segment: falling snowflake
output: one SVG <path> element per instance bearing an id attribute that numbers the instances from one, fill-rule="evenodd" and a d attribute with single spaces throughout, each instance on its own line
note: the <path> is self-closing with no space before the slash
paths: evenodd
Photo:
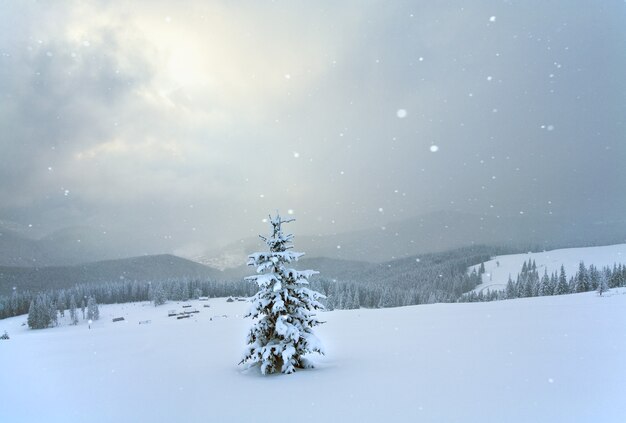
<path id="1" fill-rule="evenodd" d="M 439 149 L 440 148 L 436 145 L 431 145 L 430 148 L 430 152 L 433 152 L 434 153 L 438 151 Z"/>
<path id="2" fill-rule="evenodd" d="M 299 158 L 300 156 L 301 155 L 297 152 L 293 152 L 293 157 L 295 158 Z"/>
<path id="3" fill-rule="evenodd" d="M 293 215 L 294 214 L 294 210 L 292 209 L 288 209 L 287 213 L 290 215 Z"/>
<path id="4" fill-rule="evenodd" d="M 397 117 L 403 119 L 401 118 L 405 118 L 407 115 L 407 111 L 404 109 L 398 109 L 396 115 L 397 113 Z"/>
<path id="5" fill-rule="evenodd" d="M 490 22 L 495 22 L 496 20 L 496 16 L 491 16 L 489 19 Z"/>
<path id="6" fill-rule="evenodd" d="M 384 210 L 381 206 L 379 209 L 378 207 L 378 211 L 381 213 L 383 213 Z"/>

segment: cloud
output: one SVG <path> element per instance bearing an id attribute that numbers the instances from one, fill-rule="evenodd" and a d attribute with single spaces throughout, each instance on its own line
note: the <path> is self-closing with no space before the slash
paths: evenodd
<path id="1" fill-rule="evenodd" d="M 3 6 L 0 34 L 0 217 L 32 221 L 47 229 L 76 224 L 86 224 L 139 233 L 153 249 L 171 251 L 201 244 L 214 245 L 257 231 L 260 219 L 273 209 L 294 209 L 308 232 L 330 232 L 369 226 L 433 210 L 446 208 L 484 213 L 518 213 L 521 207 L 541 215 L 548 204 L 564 213 L 575 207 L 590 213 L 599 200 L 614 210 L 624 210 L 624 200 L 604 200 L 592 190 L 602 179 L 610 192 L 623 192 L 616 182 L 625 176 L 616 160 L 626 153 L 621 142 L 620 98 L 616 91 L 625 61 L 612 52 L 622 44 L 624 30 L 609 8 L 590 13 L 579 5 L 465 4 L 453 1 L 434 4 L 384 4 L 380 2 L 187 2 L 184 7 L 168 1 L 121 3 L 100 2 L 34 3 L 12 1 Z M 573 201 L 578 186 L 584 193 L 584 207 Z M 600 79 L 594 69 L 604 62 L 606 70 Z M 407 116 L 399 120 L 397 110 L 407 110 Z"/>

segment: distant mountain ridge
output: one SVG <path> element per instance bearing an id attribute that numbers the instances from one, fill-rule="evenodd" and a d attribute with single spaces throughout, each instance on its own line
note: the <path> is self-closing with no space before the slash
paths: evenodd
<path id="1" fill-rule="evenodd" d="M 377 264 L 356 261 L 335 259 L 324 257 L 319 257 L 311 258 L 305 257 L 295 262 L 291 263 L 290 267 L 300 270 L 308 269 L 318 271 L 321 277 L 329 279 L 346 280 L 352 280 L 361 273 L 378 266 Z M 255 274 L 256 268 L 243 265 L 237 267 L 224 270 L 221 274 L 225 280 L 236 280 Z"/>
<path id="2" fill-rule="evenodd" d="M 581 223 L 574 219 L 549 215 L 543 216 L 531 216 L 525 215 L 511 216 L 482 215 L 445 211 L 389 223 L 381 227 L 358 231 L 318 236 L 296 235 L 294 242 L 295 250 L 307 252 L 307 257 L 326 257 L 344 260 L 379 263 L 420 254 L 438 252 L 476 245 L 504 246 L 522 250 L 527 249 L 538 250 L 580 246 L 602 245 L 626 242 L 626 220 L 597 221 Z M 227 269 L 238 263 L 245 264 L 247 255 L 264 247 L 257 238 L 250 237 L 228 245 L 218 250 L 190 259 L 221 269 Z"/>
<path id="3" fill-rule="evenodd" d="M 626 242 L 626 219 L 600 220 L 584 220 L 546 214 L 540 216 L 522 215 L 510 216 L 482 215 L 449 211 L 444 211 L 411 218 L 364 230 L 317 236 L 295 234 L 295 250 L 307 252 L 307 257 L 326 257 L 330 259 L 376 263 L 428 253 L 445 251 L 476 245 L 504 246 L 522 250 L 538 250 L 583 246 L 604 245 Z M 0 221 L 0 266 L 27 267 L 68 266 L 149 254 L 157 254 L 161 251 L 146 251 L 140 247 L 151 243 L 146 240 L 130 236 L 127 242 L 119 243 L 114 240 L 121 238 L 91 227 L 68 227 L 38 239 L 29 238 L 27 228 L 5 221 Z M 250 237 L 207 252 L 199 256 L 186 258 L 219 270 L 233 269 L 245 265 L 248 254 L 261 250 L 265 247 L 257 237 Z"/>
<path id="4" fill-rule="evenodd" d="M 99 283 L 124 280 L 145 282 L 152 281 L 162 281 L 170 279 L 195 278 L 219 280 L 223 278 L 222 272 L 192 261 L 171 255 L 155 255 L 114 260 L 110 260 L 71 266 L 30 267 L 18 267 L 0 266 L 0 295 L 9 294 L 14 286 L 18 289 L 36 291 L 45 289 L 71 287 L 79 283 Z"/>
<path id="5" fill-rule="evenodd" d="M 87 226 L 73 226 L 60 229 L 36 239 L 28 230 L 14 223 L 0 220 L 0 266 L 27 266 L 31 267 L 54 266 L 67 266 L 106 260 L 113 260 L 144 255 L 153 255 L 161 253 L 160 251 L 145 251 L 134 244 L 135 238 L 131 237 L 128 242 L 120 243 L 115 241 L 116 237 L 112 237 L 108 232 Z"/>
<path id="6" fill-rule="evenodd" d="M 35 239 L 28 237 L 24 234 L 4 227 L 0 227 L 0 266 L 38 266 L 71 265 L 101 260 L 122 258 L 126 256 L 123 248 L 118 248 L 108 243 L 104 234 L 98 236 L 95 230 L 88 228 L 68 228 L 53 233 L 40 239 Z"/>

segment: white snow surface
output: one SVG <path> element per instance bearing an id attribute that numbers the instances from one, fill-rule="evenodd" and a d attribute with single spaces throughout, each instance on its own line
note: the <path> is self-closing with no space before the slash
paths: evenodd
<path id="1" fill-rule="evenodd" d="M 605 266 L 612 266 L 616 264 L 626 264 L 626 243 L 606 246 L 559 249 L 549 251 L 497 256 L 491 260 L 485 262 L 485 272 L 482 276 L 482 283 L 473 290 L 478 293 L 489 290 L 505 290 L 509 274 L 514 282 L 517 276 L 521 271 L 524 262 L 528 262 L 529 259 L 535 261 L 540 278 L 544 273 L 544 269 L 547 269 L 549 275 L 553 272 L 559 272 L 563 264 L 568 279 L 578 271 L 579 264 L 582 260 L 587 268 L 592 264 L 601 270 Z M 478 270 L 480 265 L 469 267 L 469 271 Z"/>
<path id="2" fill-rule="evenodd" d="M 183 311 L 182 304 L 170 303 L 155 308 L 147 303 L 140 303 L 100 306 L 101 318 L 89 329 L 83 319 L 78 326 L 67 326 L 67 316 L 60 327 L 33 331 L 22 325 L 27 316 L 0 320 L 0 334 L 6 329 L 12 339 L 0 342 L 0 420 L 4 422 L 72 421 L 111 422 L 274 422 L 284 420 L 296 422 L 330 421 L 353 422 L 624 422 L 626 411 L 626 289 L 614 289 L 601 298 L 595 292 L 484 303 L 423 305 L 390 309 L 337 311 L 320 313 L 327 322 L 315 331 L 326 345 L 326 357 L 313 357 L 318 367 L 288 375 L 261 376 L 258 369 L 244 370 L 236 365 L 244 349 L 244 337 L 252 322 L 242 317 L 249 305 L 243 302 L 227 303 L 225 299 L 188 302 L 201 312 L 186 320 L 167 316 L 169 310 Z M 112 318 L 122 316 L 127 320 L 113 323 Z"/>

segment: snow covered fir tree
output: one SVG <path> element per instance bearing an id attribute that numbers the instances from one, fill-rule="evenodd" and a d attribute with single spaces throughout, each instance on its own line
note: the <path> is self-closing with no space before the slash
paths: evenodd
<path id="1" fill-rule="evenodd" d="M 87 318 L 90 320 L 98 320 L 99 318 L 99 308 L 97 303 L 96 302 L 94 297 L 89 297 L 87 305 Z"/>
<path id="2" fill-rule="evenodd" d="M 246 316 L 256 320 L 247 337 L 247 347 L 240 364 L 247 363 L 251 366 L 259 365 L 263 375 L 280 372 L 289 374 L 300 368 L 313 367 L 303 356 L 310 353 L 323 354 L 323 347 L 312 329 L 321 323 L 316 317 L 315 311 L 325 309 L 318 299 L 326 298 L 321 294 L 308 288 L 308 279 L 319 272 L 311 270 L 298 271 L 286 266 L 305 254 L 290 251 L 293 234 L 283 235 L 282 224 L 292 222 L 293 219 L 283 220 L 278 213 L 275 217 L 270 216 L 272 234 L 268 237 L 260 236 L 269 248 L 269 252 L 258 252 L 249 256 L 248 266 L 256 266 L 258 275 L 245 278 L 258 284 L 259 291 L 251 299 L 252 304 L 249 312 Z"/>

